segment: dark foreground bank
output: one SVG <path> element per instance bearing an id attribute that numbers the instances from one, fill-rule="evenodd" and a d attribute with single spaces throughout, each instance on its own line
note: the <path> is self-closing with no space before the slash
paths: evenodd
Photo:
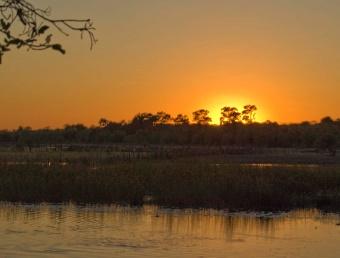
<path id="1" fill-rule="evenodd" d="M 0 164 L 0 200 L 18 202 L 63 202 L 92 203 L 115 203 L 133 205 L 140 205 L 148 201 L 161 205 L 175 207 L 223 208 L 235 210 L 282 210 L 308 207 L 325 209 L 340 210 L 340 165 L 319 166 L 301 165 L 250 166 L 246 165 L 216 164 L 207 160 L 189 159 L 184 160 L 164 160 L 160 161 L 150 160 L 127 162 L 118 162 L 114 164 L 101 166 L 93 166 L 81 164 L 39 164 L 35 163 L 17 164 Z"/>

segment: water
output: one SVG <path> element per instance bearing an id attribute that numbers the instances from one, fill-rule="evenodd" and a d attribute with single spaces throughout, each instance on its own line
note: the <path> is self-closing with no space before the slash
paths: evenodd
<path id="1" fill-rule="evenodd" d="M 185 210 L 161 209 L 154 206 L 145 206 L 141 208 L 132 208 L 112 206 L 93 206 L 57 205 L 17 205 L 2 203 L 0 207 L 0 257 L 236 257 L 324 257 L 340 257 L 340 226 L 336 226 L 340 221 L 340 216 L 335 214 L 323 214 L 316 210 L 303 210 L 286 213 L 229 213 L 221 211 L 207 210 Z"/>

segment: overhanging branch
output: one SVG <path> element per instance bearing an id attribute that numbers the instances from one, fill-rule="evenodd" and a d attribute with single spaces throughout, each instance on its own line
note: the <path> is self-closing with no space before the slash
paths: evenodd
<path id="1" fill-rule="evenodd" d="M 2 43 L 0 40 L 0 62 L 3 55 L 14 47 L 19 48 L 25 47 L 29 50 L 42 50 L 51 49 L 56 50 L 65 55 L 65 51 L 61 44 L 51 42 L 53 34 L 46 34 L 52 26 L 65 36 L 69 36 L 69 32 L 79 32 L 82 39 L 85 33 L 88 36 L 91 50 L 97 41 L 94 34 L 95 28 L 91 20 L 89 19 L 57 19 L 51 18 L 50 9 L 43 9 L 37 8 L 32 4 L 25 0 L 0 0 L 0 34 L 2 34 Z M 16 32 L 21 30 L 21 33 Z"/>

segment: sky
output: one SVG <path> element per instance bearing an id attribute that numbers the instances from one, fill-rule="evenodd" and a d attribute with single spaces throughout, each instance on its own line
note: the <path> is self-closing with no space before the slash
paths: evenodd
<path id="1" fill-rule="evenodd" d="M 15 50 L 5 55 L 0 70 L 0 129 L 13 129 L 21 125 L 35 128 L 58 127 L 73 123 L 96 124 L 101 117 L 117 121 L 131 119 L 137 112 L 150 112 L 165 111 L 172 114 L 183 113 L 190 115 L 195 110 L 205 108 L 211 111 L 214 122 L 218 121 L 219 110 L 224 106 L 235 106 L 241 109 L 244 104 L 255 104 L 258 108 L 257 117 L 258 121 L 270 120 L 285 123 L 320 120 L 324 116 L 340 117 L 339 103 L 340 99 L 340 0 L 49 0 L 31 0 L 37 7 L 52 7 L 52 17 L 92 18 L 97 29 L 98 43 L 92 51 L 86 38 L 81 40 L 77 32 L 66 38 L 55 31 L 55 39 L 62 43 L 68 54 L 62 55 L 54 51 L 40 52 Z"/>

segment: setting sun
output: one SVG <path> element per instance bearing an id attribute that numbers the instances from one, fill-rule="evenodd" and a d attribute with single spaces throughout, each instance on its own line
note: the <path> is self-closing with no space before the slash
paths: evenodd
<path id="1" fill-rule="evenodd" d="M 217 125 L 221 124 L 220 123 L 221 111 L 222 108 L 227 106 L 232 107 L 236 107 L 240 113 L 243 109 L 245 105 L 252 104 L 257 106 L 258 110 L 257 109 L 256 114 L 255 121 L 260 122 L 264 121 L 264 116 L 263 114 L 265 113 L 258 104 L 254 101 L 250 101 L 247 99 L 240 97 L 230 97 L 222 96 L 220 97 L 216 97 L 215 99 L 211 100 L 207 106 L 207 108 L 210 112 L 210 116 L 212 119 L 212 124 Z"/>
<path id="2" fill-rule="evenodd" d="M 324 258 L 340 257 L 339 235 L 340 217 L 340 78 L 340 0 L 71 0 L 0 0 L 0 241 L 0 257 L 112 257 L 188 258 L 201 257 L 274 257 Z"/>

